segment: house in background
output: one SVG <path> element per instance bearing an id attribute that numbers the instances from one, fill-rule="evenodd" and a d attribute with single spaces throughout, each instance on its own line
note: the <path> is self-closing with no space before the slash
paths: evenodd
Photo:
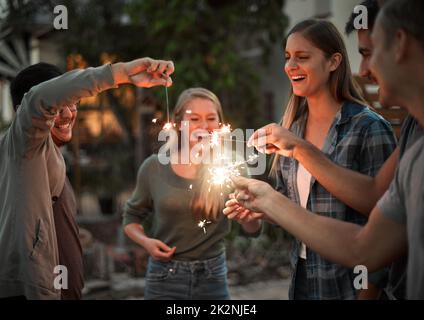
<path id="1" fill-rule="evenodd" d="M 8 7 L 5 0 L 0 0 L 0 123 L 6 124 L 10 122 L 13 117 L 14 112 L 12 106 L 10 95 L 10 80 L 21 70 L 29 65 L 44 61 L 64 67 L 66 61 L 63 61 L 58 54 L 58 46 L 51 36 L 52 24 L 52 14 L 37 14 L 32 17 L 33 18 L 24 29 L 17 32 L 5 24 L 7 22 L 6 17 Z"/>

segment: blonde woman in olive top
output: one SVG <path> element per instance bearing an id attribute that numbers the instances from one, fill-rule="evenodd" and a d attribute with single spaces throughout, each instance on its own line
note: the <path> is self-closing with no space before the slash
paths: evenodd
<path id="1" fill-rule="evenodd" d="M 124 210 L 124 226 L 126 234 L 134 241 L 145 248 L 150 255 L 146 277 L 145 299 L 230 299 L 227 284 L 227 271 L 225 255 L 224 238 L 230 230 L 230 221 L 221 213 L 228 193 L 220 194 L 209 193 L 205 176 L 207 171 L 204 165 L 192 163 L 171 163 L 162 165 L 157 154 L 146 159 L 139 169 L 135 189 Z M 207 135 L 218 129 L 223 121 L 223 114 L 221 105 L 215 94 L 203 88 L 192 88 L 184 91 L 179 98 L 173 114 L 173 121 L 176 125 L 176 132 L 180 132 L 180 126 L 188 123 L 190 151 L 198 142 L 196 136 Z M 251 234 L 259 233 L 260 225 L 258 221 L 241 223 L 244 231 Z M 150 234 L 146 235 L 142 225 L 148 215 L 152 215 L 152 226 Z M 204 230 L 198 226 L 199 221 L 207 221 Z M 181 148 L 174 152 L 180 158 Z M 180 136 L 177 141 L 182 142 Z"/>

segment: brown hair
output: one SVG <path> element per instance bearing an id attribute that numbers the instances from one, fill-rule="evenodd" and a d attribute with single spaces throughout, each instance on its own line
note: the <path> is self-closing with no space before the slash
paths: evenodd
<path id="1" fill-rule="evenodd" d="M 386 46 L 388 47 L 391 43 L 397 30 L 402 29 L 406 32 L 414 37 L 421 45 L 424 49 L 424 23 L 422 15 L 424 11 L 424 1 L 420 0 L 397 0 L 395 1 L 389 1 L 383 6 L 378 18 L 384 30 Z"/>
<path id="2" fill-rule="evenodd" d="M 286 39 L 291 35 L 295 33 L 301 33 L 304 38 L 311 42 L 314 46 L 322 51 L 327 59 L 330 59 L 334 54 L 339 53 L 342 57 L 340 64 L 337 69 L 331 72 L 329 79 L 329 88 L 332 95 L 337 101 L 351 101 L 363 105 L 368 105 L 362 96 L 358 85 L 353 79 L 346 48 L 341 35 L 335 26 L 330 21 L 320 20 L 309 19 L 301 22 L 294 26 L 289 32 Z M 307 101 L 305 97 L 298 96 L 292 93 L 283 116 L 280 123 L 285 128 L 290 129 L 294 121 L 307 113 Z M 275 176 L 278 165 L 279 156 L 277 154 L 274 158 L 271 170 L 271 175 Z"/>

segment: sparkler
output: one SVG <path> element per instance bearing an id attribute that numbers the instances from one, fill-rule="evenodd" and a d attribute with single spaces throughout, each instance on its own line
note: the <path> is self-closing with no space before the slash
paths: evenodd
<path id="1" fill-rule="evenodd" d="M 167 122 L 164 126 L 163 128 L 164 130 L 168 130 L 172 129 L 173 125 L 175 128 L 175 124 L 172 124 L 170 121 L 169 101 L 168 94 L 168 90 L 166 85 L 165 87 L 166 104 L 167 110 Z"/>
<path id="2" fill-rule="evenodd" d="M 170 130 L 173 126 L 173 124 L 169 122 L 167 122 L 163 127 L 164 130 Z"/>
<path id="3" fill-rule="evenodd" d="M 243 165 L 254 161 L 259 157 L 257 154 L 253 154 L 248 157 L 248 160 L 231 163 L 209 168 L 209 170 L 211 177 L 210 183 L 213 185 L 220 185 L 221 187 L 225 184 L 232 184 L 231 176 L 240 176 L 240 172 L 239 168 Z"/>
<path id="4" fill-rule="evenodd" d="M 239 168 L 243 168 L 243 165 L 254 161 L 259 157 L 257 154 L 251 154 L 246 161 L 232 162 L 218 166 L 213 167 L 208 169 L 211 177 L 207 182 L 210 184 L 209 189 L 209 193 L 213 186 L 220 186 L 220 195 L 222 198 L 223 194 L 222 189 L 224 185 L 230 190 L 232 184 L 231 177 L 234 176 L 240 176 L 240 172 Z M 198 222 L 198 227 L 203 229 L 205 235 L 206 233 L 206 225 L 212 223 L 205 219 Z M 224 156 L 222 160 L 228 160 Z M 193 187 L 190 185 L 190 189 Z"/>
<path id="5" fill-rule="evenodd" d="M 220 141 L 224 141 L 229 139 L 224 139 L 222 136 L 226 134 L 231 133 L 231 125 L 227 124 L 228 125 L 222 125 L 220 129 L 218 130 L 214 130 L 209 136 L 210 140 L 210 144 L 211 148 L 212 148 L 219 145 Z"/>
<path id="6" fill-rule="evenodd" d="M 163 128 L 163 130 L 169 130 L 176 126 L 176 124 L 170 122 L 170 115 L 169 102 L 168 89 L 166 85 L 165 88 L 166 105 L 167 115 L 167 121 L 164 125 Z M 152 123 L 156 124 L 158 120 L 158 118 L 154 118 L 153 120 L 152 118 Z M 163 74 L 162 77 L 166 77 L 166 74 Z"/>
<path id="7" fill-rule="evenodd" d="M 204 233 L 205 235 L 206 233 L 206 228 L 207 224 L 211 224 L 212 222 L 205 219 L 204 220 L 200 220 L 198 224 L 198 227 L 203 229 Z"/>

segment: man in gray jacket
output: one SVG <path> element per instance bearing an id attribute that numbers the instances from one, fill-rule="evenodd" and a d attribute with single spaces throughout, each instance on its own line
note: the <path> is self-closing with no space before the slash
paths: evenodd
<path id="1" fill-rule="evenodd" d="M 160 85 L 172 86 L 170 75 L 174 72 L 173 62 L 142 58 L 130 62 L 72 71 L 61 75 L 59 69 L 47 64 L 40 64 L 28 68 L 22 72 L 11 88 L 14 104 L 20 103 L 15 119 L 0 141 L 0 298 L 11 297 L 20 297 L 30 299 L 77 299 L 81 297 L 81 290 L 83 286 L 81 249 L 78 238 L 78 228 L 75 221 L 76 206 L 72 189 L 66 177 L 64 160 L 58 148 L 71 140 L 73 126 L 76 118 L 77 104 L 81 98 L 93 96 L 105 90 L 117 87 L 121 84 L 130 83 L 142 87 L 150 87 Z M 61 281 L 62 291 L 56 278 L 59 274 L 67 277 L 71 281 Z M 66 282 L 70 288 L 65 289 Z"/>

